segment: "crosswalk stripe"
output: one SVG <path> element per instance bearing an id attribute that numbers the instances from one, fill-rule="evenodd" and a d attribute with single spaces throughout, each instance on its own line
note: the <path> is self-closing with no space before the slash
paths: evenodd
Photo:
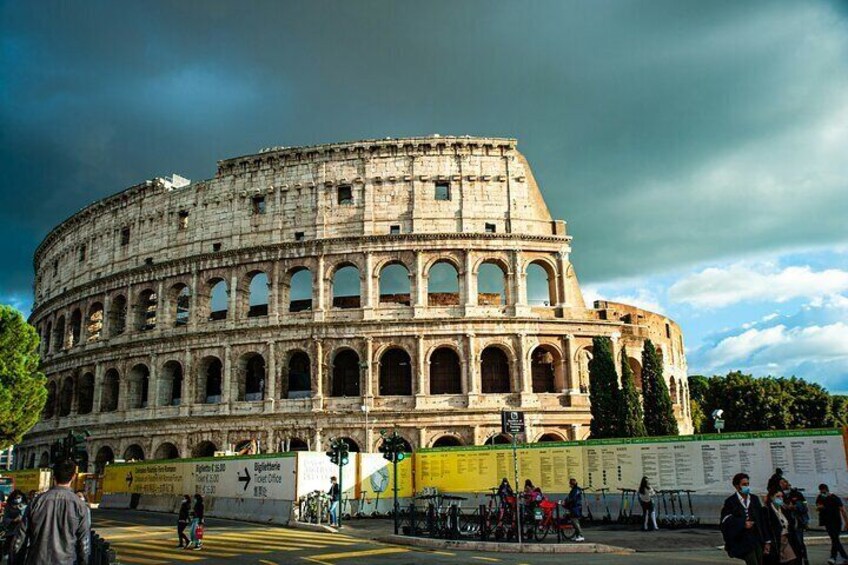
<path id="1" fill-rule="evenodd" d="M 331 560 L 345 558 L 352 558 L 365 557 L 379 555 L 384 555 L 396 553 L 403 553 L 410 552 L 410 549 L 398 547 L 387 547 L 368 550 L 348 552 L 333 553 L 317 555 L 311 555 L 310 557 L 317 560 Z"/>
<path id="2" fill-rule="evenodd" d="M 249 532 L 241 531 L 222 531 L 221 534 L 239 536 L 244 538 L 266 540 L 275 540 L 288 542 L 293 541 L 317 542 L 338 545 L 348 545 L 358 543 L 360 540 L 348 539 L 338 539 L 330 535 L 319 536 L 317 535 L 300 535 L 278 534 L 272 534 L 266 531 L 253 531 Z M 210 535 L 216 535 L 218 531 L 212 531 Z"/>
<path id="3" fill-rule="evenodd" d="M 334 543 L 329 541 L 287 538 L 272 538 L 270 539 L 266 536 L 245 536 L 241 534 L 221 534 L 214 535 L 209 539 L 216 540 L 227 540 L 231 541 L 255 543 L 260 545 L 271 544 L 281 544 L 300 547 L 319 547 L 336 546 L 340 547 L 354 545 L 354 543 Z"/>
<path id="4" fill-rule="evenodd" d="M 245 550 L 240 553 L 233 553 L 232 551 L 228 551 L 211 548 L 208 548 L 205 543 L 201 552 L 209 556 L 222 557 L 235 557 L 243 553 L 259 553 Z M 146 553 L 150 552 L 149 546 L 142 544 L 121 544 L 115 546 L 116 549 L 120 556 L 122 551 L 130 551 Z"/>
<path id="5" fill-rule="evenodd" d="M 122 561 L 126 554 L 137 555 L 144 557 L 159 558 L 166 559 L 166 562 L 173 560 L 179 561 L 192 562 L 203 559 L 201 556 L 189 554 L 180 554 L 175 551 L 170 552 L 166 552 L 151 550 L 145 550 L 133 548 L 119 548 L 117 551 Z"/>
<path id="6" fill-rule="evenodd" d="M 141 565 L 160 565 L 167 564 L 168 561 L 149 559 L 138 557 L 127 557 L 122 555 L 118 557 L 120 563 L 136 564 Z"/>

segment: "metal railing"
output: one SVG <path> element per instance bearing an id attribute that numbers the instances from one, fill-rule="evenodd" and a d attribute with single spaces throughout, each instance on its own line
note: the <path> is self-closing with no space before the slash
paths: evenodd
<path id="1" fill-rule="evenodd" d="M 89 561 L 89 565 L 109 565 L 119 563 L 116 551 L 112 549 L 110 543 L 102 538 L 93 530 L 91 532 L 91 553 Z"/>

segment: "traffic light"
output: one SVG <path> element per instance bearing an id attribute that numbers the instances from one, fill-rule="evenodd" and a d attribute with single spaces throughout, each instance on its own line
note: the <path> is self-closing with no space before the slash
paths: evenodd
<path id="1" fill-rule="evenodd" d="M 330 445 L 330 449 L 326 453 L 330 460 L 333 465 L 338 465 L 339 459 L 339 449 L 338 442 L 332 440 Z"/>
<path id="2" fill-rule="evenodd" d="M 349 461 L 349 447 L 346 442 L 342 440 L 339 443 L 339 460 L 341 466 L 347 465 Z"/>
<path id="3" fill-rule="evenodd" d="M 405 454 L 403 453 L 404 445 L 403 439 L 395 431 L 390 435 L 386 435 L 384 431 L 380 433 L 383 437 L 383 441 L 379 449 L 385 459 L 394 463 L 398 463 L 405 458 Z"/>
<path id="4" fill-rule="evenodd" d="M 349 461 L 349 447 L 344 440 L 339 440 L 331 439 L 330 448 L 326 453 L 332 464 L 342 466 L 347 465 Z"/>

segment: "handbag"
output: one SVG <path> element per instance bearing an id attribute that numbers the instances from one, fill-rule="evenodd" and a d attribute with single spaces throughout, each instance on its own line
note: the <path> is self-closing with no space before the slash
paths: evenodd
<path id="1" fill-rule="evenodd" d="M 204 531 L 204 527 L 202 523 L 199 523 L 196 527 L 195 532 L 195 536 L 197 540 L 202 540 L 203 538 Z"/>

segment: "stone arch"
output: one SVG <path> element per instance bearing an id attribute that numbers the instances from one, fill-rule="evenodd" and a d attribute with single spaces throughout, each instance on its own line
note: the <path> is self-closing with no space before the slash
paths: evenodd
<path id="1" fill-rule="evenodd" d="M 124 295 L 118 294 L 112 298 L 109 310 L 108 323 L 109 335 L 113 337 L 123 334 L 126 330 L 127 310 L 127 300 Z"/>
<path id="2" fill-rule="evenodd" d="M 120 376 L 117 369 L 111 368 L 105 372 L 102 388 L 100 412 L 112 412 L 117 410 L 119 405 L 120 391 Z"/>
<path id="3" fill-rule="evenodd" d="M 114 462 L 115 458 L 112 448 L 107 445 L 103 445 L 97 450 L 95 458 L 95 471 L 100 474 L 104 472 L 106 465 Z"/>
<path id="4" fill-rule="evenodd" d="M 87 342 L 92 342 L 100 340 L 102 335 L 104 320 L 104 311 L 103 304 L 98 301 L 93 303 L 92 303 L 88 310 L 86 328 Z"/>
<path id="5" fill-rule="evenodd" d="M 268 315 L 271 283 L 267 273 L 263 271 L 251 271 L 243 278 L 247 291 L 247 317 L 259 317 Z"/>
<path id="6" fill-rule="evenodd" d="M 138 331 L 147 331 L 155 329 L 157 322 L 158 297 L 153 289 L 149 288 L 140 291 L 137 295 L 137 299 L 134 310 L 135 322 L 135 329 Z"/>
<path id="7" fill-rule="evenodd" d="M 429 306 L 452 306 L 459 305 L 461 300 L 461 287 L 460 272 L 456 263 L 451 258 L 441 258 L 432 262 L 427 270 L 427 300 Z"/>
<path id="8" fill-rule="evenodd" d="M 43 451 L 39 459 L 38 468 L 45 468 L 49 467 L 50 463 L 50 457 L 49 452 L 45 451 Z"/>
<path id="9" fill-rule="evenodd" d="M 93 411 L 94 392 L 95 384 L 95 376 L 90 372 L 86 372 L 80 377 L 78 386 L 77 397 L 77 413 L 82 415 L 89 414 Z"/>
<path id="10" fill-rule="evenodd" d="M 511 444 L 512 440 L 507 434 L 501 433 L 495 433 L 490 436 L 484 443 L 484 445 L 504 445 Z"/>
<path id="11" fill-rule="evenodd" d="M 338 441 L 344 442 L 348 445 L 348 449 L 350 453 L 357 453 L 361 451 L 360 446 L 358 442 L 353 439 L 349 437 L 341 437 Z"/>
<path id="12" fill-rule="evenodd" d="M 53 351 L 58 352 L 64 350 L 66 341 L 65 340 L 65 318 L 62 314 L 57 320 L 54 327 L 53 342 Z"/>
<path id="13" fill-rule="evenodd" d="M 332 307 L 342 309 L 359 308 L 361 305 L 361 292 L 362 284 L 360 270 L 358 266 L 350 262 L 342 262 L 333 269 L 330 281 L 330 294 L 332 298 Z"/>
<path id="14" fill-rule="evenodd" d="M 42 412 L 43 416 L 43 419 L 52 419 L 56 414 L 56 407 L 58 395 L 57 394 L 57 385 L 55 380 L 51 380 L 46 384 L 47 394 L 47 398 Z"/>
<path id="15" fill-rule="evenodd" d="M 168 460 L 180 458 L 179 450 L 175 444 L 168 442 L 163 442 L 158 446 L 154 452 L 154 460 Z"/>
<path id="16" fill-rule="evenodd" d="M 525 269 L 526 278 L 527 300 L 528 304 L 532 306 L 555 306 L 557 303 L 557 291 L 556 284 L 557 278 L 556 267 L 550 261 L 540 258 L 530 260 Z"/>
<path id="17" fill-rule="evenodd" d="M 304 440 L 299 438 L 290 438 L 288 441 L 288 451 L 309 451 L 308 443 Z"/>
<path id="18" fill-rule="evenodd" d="M 481 392 L 485 394 L 488 393 L 508 393 L 512 391 L 512 383 L 510 357 L 505 348 L 499 344 L 493 344 L 484 348 L 480 355 L 481 385 Z"/>
<path id="19" fill-rule="evenodd" d="M 191 291 L 190 286 L 183 282 L 178 282 L 172 286 L 168 292 L 168 301 L 170 314 L 173 316 L 173 324 L 177 327 L 188 325 L 190 319 Z"/>
<path id="20" fill-rule="evenodd" d="M 32 469 L 36 468 L 36 455 L 34 451 L 30 453 L 27 468 Z"/>
<path id="21" fill-rule="evenodd" d="M 206 293 L 208 296 L 208 308 L 209 314 L 208 319 L 212 321 L 223 320 L 228 317 L 229 309 L 229 295 L 230 291 L 226 280 L 220 277 L 213 277 L 207 281 L 206 288 Z"/>
<path id="22" fill-rule="evenodd" d="M 446 345 L 441 345 L 433 349 L 429 357 L 429 382 L 431 395 L 444 394 L 462 394 L 463 371 L 460 356 L 454 348 Z"/>
<path id="23" fill-rule="evenodd" d="M 127 374 L 127 408 L 132 409 L 147 408 L 149 404 L 149 399 L 150 371 L 147 365 L 143 363 L 136 363 Z"/>
<path id="24" fill-rule="evenodd" d="M 542 434 L 536 439 L 536 443 L 558 442 L 567 441 L 560 433 L 548 432 Z"/>
<path id="25" fill-rule="evenodd" d="M 671 376 L 669 380 L 669 392 L 671 399 L 672 403 L 676 405 L 679 404 L 678 387 L 674 376 Z"/>
<path id="26" fill-rule="evenodd" d="M 508 282 L 509 278 L 509 266 L 502 259 L 494 258 L 485 258 L 479 262 L 475 273 L 477 281 L 477 304 L 483 306 L 502 306 L 510 303 L 511 301 Z"/>
<path id="27" fill-rule="evenodd" d="M 157 406 L 177 406 L 181 404 L 182 388 L 184 377 L 182 364 L 178 361 L 174 360 L 168 360 L 162 366 L 159 376 L 157 399 Z"/>
<path id="28" fill-rule="evenodd" d="M 384 396 L 407 396 L 412 394 L 412 361 L 410 356 L 403 347 L 393 346 L 384 351 L 380 357 L 379 366 L 379 395 Z"/>
<path id="29" fill-rule="evenodd" d="M 128 462 L 131 461 L 145 461 L 145 456 L 144 449 L 138 444 L 131 444 L 124 450 L 123 459 Z"/>
<path id="30" fill-rule="evenodd" d="M 299 350 L 294 350 L 288 353 L 288 361 L 286 366 L 287 374 L 286 382 L 281 387 L 281 398 L 297 399 L 298 398 L 307 398 L 311 397 L 311 363 L 309 355 L 305 351 Z"/>
<path id="31" fill-rule="evenodd" d="M 237 367 L 238 371 L 237 378 L 237 399 L 241 401 L 260 401 L 264 400 L 266 384 L 266 365 L 264 357 L 260 353 L 254 352 L 249 352 L 242 355 L 239 359 Z"/>
<path id="32" fill-rule="evenodd" d="M 628 357 L 627 362 L 633 374 L 633 379 L 634 385 L 638 393 L 641 394 L 642 392 L 642 367 L 640 361 L 632 357 Z"/>
<path id="33" fill-rule="evenodd" d="M 68 341 L 68 347 L 73 347 L 78 345 L 81 343 L 82 331 L 82 314 L 80 308 L 75 308 L 70 317 Z"/>
<path id="34" fill-rule="evenodd" d="M 312 310 L 313 284 L 313 278 L 312 271 L 308 268 L 304 266 L 297 266 L 288 270 L 284 278 L 283 291 L 285 296 L 283 296 L 283 302 L 288 304 L 288 311 L 294 313 Z"/>
<path id="35" fill-rule="evenodd" d="M 379 283 L 379 304 L 409 306 L 411 303 L 411 292 L 410 273 L 408 267 L 401 261 L 396 259 L 387 262 L 381 266 L 378 277 Z"/>
<path id="36" fill-rule="evenodd" d="M 202 358 L 198 366 L 197 391 L 196 402 L 203 404 L 213 404 L 221 402 L 223 389 L 223 365 L 220 359 L 215 356 L 207 356 Z"/>
<path id="37" fill-rule="evenodd" d="M 51 348 L 53 336 L 53 325 L 51 321 L 48 321 L 47 323 L 45 332 L 43 337 L 44 349 L 45 353 L 51 353 Z"/>
<path id="38" fill-rule="evenodd" d="M 197 458 L 208 457 L 213 457 L 218 448 L 214 442 L 208 440 L 204 440 L 199 443 L 193 448 L 192 452 L 192 456 Z"/>
<path id="39" fill-rule="evenodd" d="M 332 383 L 331 396 L 336 397 L 357 397 L 361 395 L 360 374 L 360 359 L 358 354 L 355 350 L 348 348 L 343 348 L 336 351 L 333 356 L 332 367 Z"/>
<path id="40" fill-rule="evenodd" d="M 431 447 L 435 448 L 442 447 L 457 447 L 466 445 L 461 438 L 455 435 L 446 433 L 433 439 L 431 443 Z"/>
<path id="41" fill-rule="evenodd" d="M 402 449 L 402 453 L 412 453 L 413 451 L 412 443 L 400 434 L 398 434 Z M 379 449 L 385 441 L 385 438 L 378 438 L 375 447 L 374 451 L 379 453 Z"/>
<path id="42" fill-rule="evenodd" d="M 67 376 L 62 382 L 59 399 L 59 411 L 58 415 L 61 417 L 69 416 L 72 410 L 74 393 L 75 392 L 74 379 L 72 376 Z"/>
<path id="43" fill-rule="evenodd" d="M 534 393 L 553 393 L 557 391 L 557 382 L 561 388 L 564 381 L 562 374 L 562 358 L 558 349 L 548 344 L 540 344 L 531 352 L 531 365 L 532 387 Z"/>

